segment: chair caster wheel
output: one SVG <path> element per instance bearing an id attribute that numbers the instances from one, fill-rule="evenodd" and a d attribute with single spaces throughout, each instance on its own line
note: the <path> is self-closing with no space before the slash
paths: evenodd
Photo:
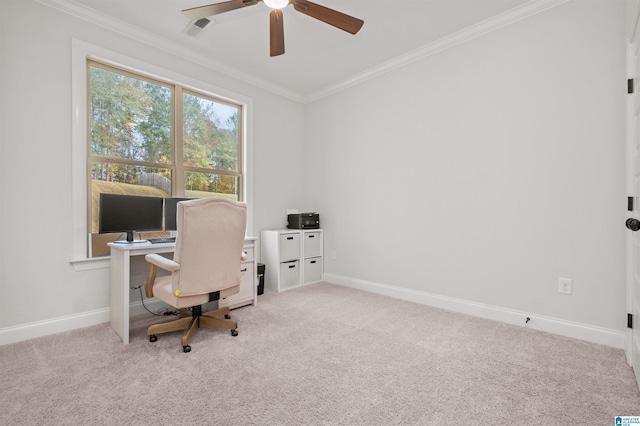
<path id="1" fill-rule="evenodd" d="M 152 342 L 156 342 L 157 340 L 157 336 L 155 335 L 150 335 L 149 337 L 149 341 Z"/>
<path id="2" fill-rule="evenodd" d="M 231 319 L 231 316 L 229 314 L 225 314 L 225 319 Z"/>
<path id="3" fill-rule="evenodd" d="M 191 351 L 191 346 L 189 345 L 185 345 L 187 346 L 183 346 L 183 350 L 186 354 L 187 353 Z"/>
<path id="4" fill-rule="evenodd" d="M 231 331 L 231 335 L 235 337 L 236 336 L 238 335 L 238 331 L 234 329 L 232 330 Z"/>

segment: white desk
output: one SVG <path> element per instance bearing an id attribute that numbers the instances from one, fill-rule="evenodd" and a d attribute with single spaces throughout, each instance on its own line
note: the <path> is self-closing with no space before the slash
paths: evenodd
<path id="1" fill-rule="evenodd" d="M 142 256 L 153 253 L 170 253 L 174 251 L 175 243 L 169 243 L 156 244 L 148 243 L 119 244 L 109 243 L 111 250 L 110 323 L 115 332 L 121 337 L 124 344 L 129 344 L 129 321 L 131 256 Z M 255 305 L 257 301 L 256 267 L 254 254 L 255 238 L 247 237 L 244 242 L 243 251 L 247 253 L 247 259 L 242 262 L 242 276 L 240 288 L 240 292 L 218 302 L 220 307 L 226 306 L 233 308 L 251 304 Z"/>

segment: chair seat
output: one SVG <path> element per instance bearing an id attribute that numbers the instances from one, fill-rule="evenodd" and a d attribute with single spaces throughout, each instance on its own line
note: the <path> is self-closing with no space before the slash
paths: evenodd
<path id="1" fill-rule="evenodd" d="M 153 296 L 174 307 L 179 309 L 188 308 L 199 305 L 206 304 L 209 300 L 209 294 L 176 297 L 173 293 L 172 289 L 171 276 L 163 276 L 161 277 L 157 277 L 153 288 Z M 240 288 L 240 284 L 236 286 L 221 290 L 220 293 L 220 299 L 223 299 L 239 292 Z"/>
<path id="2" fill-rule="evenodd" d="M 171 276 L 157 277 L 153 289 L 153 296 L 178 309 L 187 308 L 199 305 L 206 304 L 209 300 L 209 295 L 207 294 L 177 297 L 173 294 L 172 287 Z"/>

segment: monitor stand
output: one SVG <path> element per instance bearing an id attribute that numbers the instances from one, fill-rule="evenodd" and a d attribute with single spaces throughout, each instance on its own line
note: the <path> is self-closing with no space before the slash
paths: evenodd
<path id="1" fill-rule="evenodd" d="M 149 241 L 147 240 L 134 240 L 130 241 L 124 240 L 117 240 L 112 242 L 115 244 L 129 244 L 142 243 L 146 243 Z"/>
<path id="2" fill-rule="evenodd" d="M 149 241 L 145 240 L 134 240 L 134 232 L 136 231 L 127 231 L 127 239 L 125 240 L 117 240 L 112 243 L 119 244 L 128 244 L 141 243 L 145 243 Z"/>

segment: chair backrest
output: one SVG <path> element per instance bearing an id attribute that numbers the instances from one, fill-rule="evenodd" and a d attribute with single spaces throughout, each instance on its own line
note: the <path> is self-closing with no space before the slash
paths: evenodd
<path id="1" fill-rule="evenodd" d="M 241 258 L 246 229 L 246 204 L 221 198 L 205 198 L 179 202 L 177 212 L 177 233 L 174 261 L 180 264 L 179 270 L 173 273 L 172 282 L 173 295 L 178 290 L 180 296 L 204 294 L 219 291 L 239 285 L 241 276 Z"/>

